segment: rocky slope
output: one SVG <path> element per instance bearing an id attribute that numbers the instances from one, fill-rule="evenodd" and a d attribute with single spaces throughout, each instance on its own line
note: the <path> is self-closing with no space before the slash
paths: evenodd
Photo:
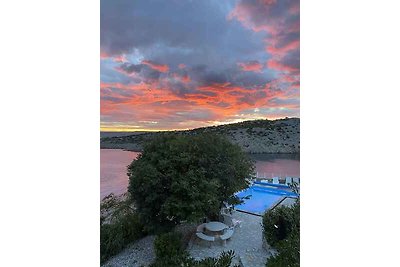
<path id="1" fill-rule="evenodd" d="M 209 127 L 199 128 L 191 130 L 181 131 L 172 131 L 176 134 L 193 135 L 204 133 L 212 133 L 224 135 L 233 143 L 238 144 L 245 152 L 252 153 L 300 153 L 300 118 L 287 118 L 276 120 L 257 120 Z M 162 135 L 172 132 L 140 132 L 129 135 L 124 133 L 119 136 L 105 137 L 101 138 L 101 148 L 117 148 L 135 151 L 141 151 L 143 143 L 157 135 Z"/>

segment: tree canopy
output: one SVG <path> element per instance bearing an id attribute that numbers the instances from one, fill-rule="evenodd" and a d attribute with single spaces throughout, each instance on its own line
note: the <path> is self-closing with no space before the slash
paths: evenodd
<path id="1" fill-rule="evenodd" d="M 222 202 L 229 198 L 237 191 L 243 189 L 247 186 L 246 180 L 254 171 L 253 163 L 241 149 L 236 145 L 231 144 L 228 140 L 220 136 L 207 134 L 195 135 L 180 135 L 176 134 L 161 136 L 146 144 L 142 154 L 128 166 L 129 185 L 128 189 L 134 201 L 138 211 L 148 225 L 153 227 L 172 226 L 184 220 L 193 221 L 208 215 L 217 214 Z"/>

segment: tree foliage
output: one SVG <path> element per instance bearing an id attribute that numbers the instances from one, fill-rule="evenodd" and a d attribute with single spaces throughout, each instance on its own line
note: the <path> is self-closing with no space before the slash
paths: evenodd
<path id="1" fill-rule="evenodd" d="M 298 229 L 292 231 L 288 237 L 280 242 L 277 246 L 278 254 L 269 258 L 266 267 L 300 267 L 300 233 Z"/>
<path id="2" fill-rule="evenodd" d="M 237 145 L 233 145 L 226 139 L 217 135 L 205 134 L 191 136 L 175 135 L 161 136 L 146 144 L 142 154 L 128 166 L 129 185 L 128 189 L 139 211 L 148 226 L 158 229 L 164 227 L 168 228 L 184 220 L 194 221 L 205 216 L 210 216 L 217 213 L 222 202 L 239 190 L 244 189 L 247 185 L 246 180 L 253 172 L 254 167 L 252 162 Z"/>
<path id="3" fill-rule="evenodd" d="M 300 203 L 299 198 L 294 205 L 290 207 L 281 206 L 267 212 L 263 217 L 263 233 L 265 238 L 268 243 L 276 248 L 278 252 L 278 254 L 268 259 L 266 266 L 269 267 L 296 267 L 300 266 Z"/>
<path id="4" fill-rule="evenodd" d="M 269 245 L 274 246 L 279 243 L 279 241 L 286 239 L 290 234 L 293 230 L 299 227 L 299 220 L 297 220 L 297 209 L 298 205 L 292 207 L 286 207 L 284 206 L 278 207 L 265 213 L 263 217 L 263 221 L 264 235 Z"/>

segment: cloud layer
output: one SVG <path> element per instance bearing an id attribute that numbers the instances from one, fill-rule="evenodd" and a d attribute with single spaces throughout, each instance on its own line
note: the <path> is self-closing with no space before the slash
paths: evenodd
<path id="1" fill-rule="evenodd" d="M 159 130 L 184 129 L 249 119 L 274 118 L 299 115 L 299 1 L 276 1 L 272 0 L 244 1 L 173 1 L 125 1 L 121 0 L 111 1 L 101 1 L 101 126 L 103 130 Z"/>

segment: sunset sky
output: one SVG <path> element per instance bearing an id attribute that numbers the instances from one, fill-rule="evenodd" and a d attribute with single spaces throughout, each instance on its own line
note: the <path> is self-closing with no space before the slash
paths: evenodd
<path id="1" fill-rule="evenodd" d="M 101 0 L 101 131 L 130 131 L 186 129 L 254 119 L 292 117 L 299 117 L 299 63 L 300 59 L 299 46 L 299 0 L 175 0 L 142 1 Z"/>

